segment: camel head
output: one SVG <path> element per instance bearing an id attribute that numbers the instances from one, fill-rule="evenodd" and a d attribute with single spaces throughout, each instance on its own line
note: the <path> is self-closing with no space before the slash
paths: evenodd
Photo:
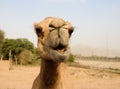
<path id="1" fill-rule="evenodd" d="M 63 19 L 60 18 L 48 17 L 46 18 L 42 21 L 38 23 L 35 23 L 34 25 L 35 31 L 37 35 L 38 39 L 38 50 L 41 58 L 45 60 L 51 60 L 55 62 L 60 62 L 64 61 L 68 58 L 69 54 L 69 40 L 74 29 L 72 25 L 68 22 L 63 20 Z"/>

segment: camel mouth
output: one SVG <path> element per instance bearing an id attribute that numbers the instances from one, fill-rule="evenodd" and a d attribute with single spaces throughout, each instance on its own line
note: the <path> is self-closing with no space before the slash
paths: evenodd
<path id="1" fill-rule="evenodd" d="M 67 46 L 64 46 L 60 44 L 55 48 L 53 49 L 60 53 L 64 53 L 67 49 Z"/>

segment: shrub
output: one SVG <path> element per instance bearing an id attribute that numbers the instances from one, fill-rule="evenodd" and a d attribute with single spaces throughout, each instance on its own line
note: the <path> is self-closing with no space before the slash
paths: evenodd
<path id="1" fill-rule="evenodd" d="M 68 60 L 68 62 L 74 62 L 75 58 L 76 57 L 72 54 L 70 54 Z"/>
<path id="2" fill-rule="evenodd" d="M 20 53 L 18 63 L 25 65 L 28 64 L 32 64 L 33 58 L 34 56 L 31 51 L 25 49 L 25 50 Z"/>

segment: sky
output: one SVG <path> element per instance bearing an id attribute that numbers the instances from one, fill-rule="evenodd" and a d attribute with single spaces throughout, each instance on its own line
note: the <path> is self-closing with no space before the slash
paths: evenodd
<path id="1" fill-rule="evenodd" d="M 26 38 L 33 42 L 37 47 L 37 39 L 36 35 L 34 31 L 34 27 L 33 26 L 34 22 L 38 22 L 49 16 L 62 18 L 67 21 L 71 22 L 75 29 L 75 30 L 70 41 L 70 44 L 75 46 L 76 45 L 85 45 L 96 48 L 105 49 L 109 48 L 110 49 L 115 50 L 120 52 L 120 0 L 0 0 L 0 29 L 4 30 L 6 39 L 7 38 L 15 38 L 13 39 L 20 38 Z"/>

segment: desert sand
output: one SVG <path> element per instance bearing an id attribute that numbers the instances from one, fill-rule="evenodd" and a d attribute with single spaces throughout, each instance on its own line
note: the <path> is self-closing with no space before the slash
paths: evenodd
<path id="1" fill-rule="evenodd" d="M 80 68 L 74 67 L 69 67 L 70 73 L 72 80 L 73 81 L 68 81 L 73 83 L 74 89 L 120 89 L 120 74 L 113 73 L 101 70 L 93 69 Z M 9 62 L 7 61 L 0 61 L 0 89 L 31 89 L 33 81 L 38 74 L 40 70 L 39 66 L 15 66 L 14 65 L 13 70 L 9 70 Z"/>

